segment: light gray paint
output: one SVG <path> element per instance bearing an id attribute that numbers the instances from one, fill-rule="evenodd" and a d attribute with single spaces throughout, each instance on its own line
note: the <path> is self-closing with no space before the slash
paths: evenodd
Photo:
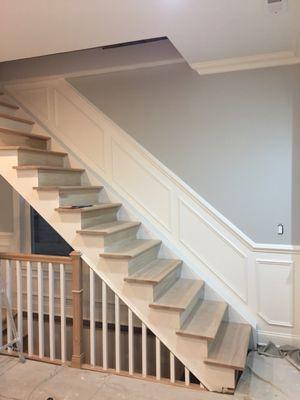
<path id="1" fill-rule="evenodd" d="M 300 67 L 286 67 L 248 71 L 201 77 L 184 64 L 69 79 L 70 83 L 146 148 L 252 239 L 260 243 L 300 243 L 299 216 L 295 219 L 300 191 L 297 162 L 300 149 L 295 149 L 292 158 L 292 144 L 298 142 L 300 125 L 295 102 L 300 103 L 295 94 L 295 85 L 300 76 Z M 285 235 L 277 236 L 277 223 L 284 223 Z M 294 159 L 294 185 L 292 198 L 292 163 Z"/>
<path id="2" fill-rule="evenodd" d="M 0 232 L 12 232 L 13 230 L 13 194 L 11 186 L 4 180 L 2 176 L 0 176 L 0 205 L 1 203 L 0 212 Z"/>

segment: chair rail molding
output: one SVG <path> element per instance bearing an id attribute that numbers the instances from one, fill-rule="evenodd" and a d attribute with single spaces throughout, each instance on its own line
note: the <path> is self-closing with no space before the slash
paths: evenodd
<path id="1" fill-rule="evenodd" d="M 300 246 L 258 244 L 254 242 L 216 210 L 205 200 L 111 120 L 99 110 L 62 78 L 6 84 L 4 88 L 53 139 L 57 149 L 69 150 L 73 166 L 85 167 L 90 182 L 105 184 L 108 194 L 116 199 L 121 200 L 129 217 L 138 218 L 143 224 L 143 234 L 164 240 L 163 255 L 172 254 L 185 262 L 196 275 L 205 280 L 208 286 L 225 300 L 240 316 L 254 327 L 258 326 L 258 340 L 267 340 L 267 332 L 272 337 L 300 344 L 300 315 L 299 308 L 300 268 Z M 267 298 L 267 294 L 272 293 L 273 281 L 277 291 L 285 297 L 280 305 Z M 268 284 L 264 287 L 266 279 Z"/>

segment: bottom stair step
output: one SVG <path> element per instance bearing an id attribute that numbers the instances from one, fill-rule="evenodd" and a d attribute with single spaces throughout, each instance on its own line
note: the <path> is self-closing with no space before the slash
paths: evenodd
<path id="1" fill-rule="evenodd" d="M 213 301 L 207 300 L 203 300 L 199 305 L 197 310 L 188 318 L 184 325 L 177 333 L 178 335 L 197 338 L 202 339 L 213 340 L 216 336 L 221 323 L 225 312 L 227 308 L 227 304 L 223 302 Z"/>
<path id="2" fill-rule="evenodd" d="M 243 324 L 226 322 L 222 322 L 215 340 L 213 341 L 209 350 L 208 356 L 205 362 L 209 364 L 221 366 L 238 370 L 244 370 L 245 366 L 248 349 L 251 330 L 251 326 L 247 324 Z"/>

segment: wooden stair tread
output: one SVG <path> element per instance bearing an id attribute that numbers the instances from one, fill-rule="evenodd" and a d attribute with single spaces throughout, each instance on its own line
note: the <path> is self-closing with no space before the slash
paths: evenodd
<path id="1" fill-rule="evenodd" d="M 18 150 L 30 152 L 40 153 L 45 154 L 49 154 L 61 156 L 66 156 L 69 154 L 67 153 L 49 150 L 39 149 L 30 147 L 22 146 L 0 146 L 0 150 Z"/>
<path id="2" fill-rule="evenodd" d="M 122 231 L 128 229 L 132 227 L 140 226 L 140 222 L 127 221 L 123 221 L 117 220 L 118 221 L 114 221 L 97 225 L 88 228 L 82 229 L 77 231 L 77 233 L 89 235 L 107 235 Z"/>
<path id="3" fill-rule="evenodd" d="M 0 113 L 0 118 L 3 118 L 12 120 L 17 122 L 24 123 L 30 125 L 34 125 L 35 122 L 33 121 L 18 117 L 13 116 L 8 114 L 2 113 Z"/>
<path id="4" fill-rule="evenodd" d="M 203 281 L 201 280 L 190 279 L 180 278 L 167 290 L 168 291 L 149 306 L 153 308 L 164 309 L 179 311 L 184 311 L 197 293 L 201 289 L 203 285 Z"/>
<path id="5" fill-rule="evenodd" d="M 104 187 L 102 186 L 41 186 L 39 187 L 33 187 L 34 190 L 41 191 L 59 191 L 63 192 L 68 191 L 98 191 L 102 189 Z"/>
<path id="6" fill-rule="evenodd" d="M 173 270 L 183 263 L 181 260 L 167 259 L 156 259 L 148 264 L 143 268 L 139 270 L 124 279 L 126 282 L 135 283 L 141 283 L 156 284 L 158 283 Z"/>
<path id="7" fill-rule="evenodd" d="M 198 309 L 188 318 L 184 325 L 177 333 L 177 334 L 184 336 L 193 337 L 202 339 L 213 340 L 216 336 L 221 323 L 225 312 L 227 308 L 227 304 L 223 302 L 211 301 L 207 300 L 203 300 L 199 305 Z"/>
<path id="8" fill-rule="evenodd" d="M 12 104 L 5 101 L 0 100 L 0 106 L 2 106 L 12 109 L 17 110 L 20 108 L 17 106 Z M 0 94 L 1 96 L 1 92 Z"/>
<path id="9" fill-rule="evenodd" d="M 204 360 L 206 363 L 221 366 L 238 370 L 243 370 L 245 366 L 251 330 L 251 326 L 247 324 L 243 324 L 227 322 L 222 322 L 217 335 L 210 347 L 207 359 Z"/>
<path id="10" fill-rule="evenodd" d="M 99 255 L 104 258 L 131 259 L 139 255 L 152 248 L 161 244 L 161 240 L 141 239 L 136 239 L 124 244 L 120 244 L 113 246 L 108 250 Z"/>
<path id="11" fill-rule="evenodd" d="M 48 136 L 37 134 L 27 132 L 17 131 L 1 127 L 0 128 L 0 134 L 1 132 L 4 133 L 14 135 L 24 136 L 33 139 L 45 140 L 47 141 L 51 139 L 49 136 Z"/>
<path id="12" fill-rule="evenodd" d="M 12 168 L 19 170 L 51 170 L 56 171 L 75 172 L 83 172 L 86 170 L 77 168 L 60 167 L 54 166 L 36 165 L 23 165 L 19 166 L 15 166 Z"/>
<path id="13" fill-rule="evenodd" d="M 55 210 L 59 212 L 70 213 L 86 213 L 98 210 L 101 210 L 113 208 L 117 208 L 121 207 L 122 203 L 100 203 L 100 204 L 83 207 L 76 207 L 72 208 L 67 206 L 63 207 L 59 207 L 55 209 Z"/>

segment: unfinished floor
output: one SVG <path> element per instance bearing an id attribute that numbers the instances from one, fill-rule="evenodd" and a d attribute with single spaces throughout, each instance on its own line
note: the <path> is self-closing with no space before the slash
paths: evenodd
<path id="1" fill-rule="evenodd" d="M 0 400 L 46 400 L 49 396 L 56 400 L 67 400 L 71 399 L 86 400 L 107 400 L 111 399 L 136 400 L 140 399 L 147 400 L 179 400 L 183 399 L 188 400 L 222 400 L 226 399 L 251 400 L 288 400 L 295 400 L 300 398 L 300 373 L 285 360 L 268 358 L 260 356 L 256 353 L 250 353 L 247 362 L 247 367 L 240 381 L 235 396 L 203 392 L 156 383 L 113 375 L 88 371 L 72 369 L 66 366 L 59 366 L 27 360 L 25 364 L 19 363 L 17 359 L 4 356 L 0 356 Z"/>

